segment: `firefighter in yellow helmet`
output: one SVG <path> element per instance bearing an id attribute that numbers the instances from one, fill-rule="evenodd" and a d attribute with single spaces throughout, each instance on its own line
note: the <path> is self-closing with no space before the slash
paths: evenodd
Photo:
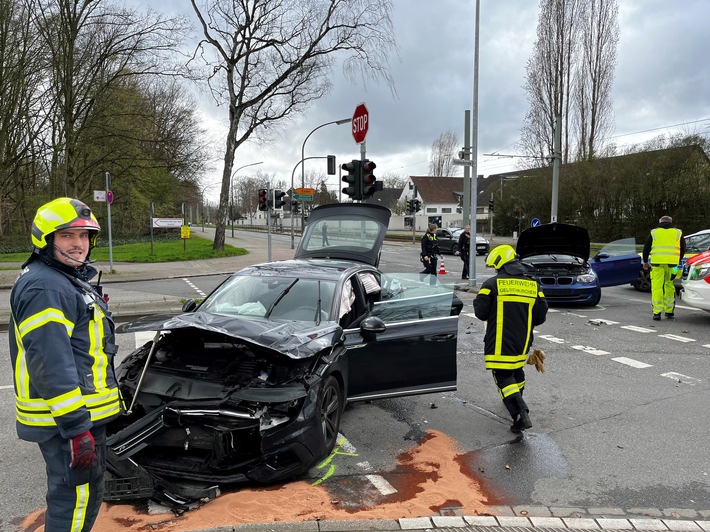
<path id="1" fill-rule="evenodd" d="M 97 516 L 102 500 L 105 465 L 106 424 L 120 414 L 120 403 L 113 362 L 117 349 L 114 337 L 114 325 L 99 287 L 88 282 L 98 273 L 90 264 L 89 255 L 96 242 L 100 227 L 90 208 L 78 199 L 58 198 L 37 209 L 31 232 L 33 251 L 11 291 L 9 339 L 16 399 L 16 430 L 21 439 L 37 443 L 46 463 L 47 485 L 45 527 L 46 531 L 90 531 Z"/>
<path id="2" fill-rule="evenodd" d="M 660 218 L 658 227 L 652 229 L 642 252 L 644 270 L 651 268 L 650 275 L 652 294 L 652 300 L 653 320 L 661 320 L 661 315 L 664 311 L 666 318 L 673 319 L 675 306 L 675 289 L 673 281 L 680 266 L 681 259 L 685 252 L 685 241 L 682 236 L 682 231 L 674 227 L 671 216 L 664 215 Z"/>
<path id="3" fill-rule="evenodd" d="M 475 314 L 477 318 L 486 322 L 486 329 L 484 339 L 484 355 L 486 368 L 491 371 L 503 402 L 510 414 L 513 421 L 511 431 L 517 433 L 532 427 L 527 405 L 523 399 L 523 391 L 525 387 L 525 376 L 524 367 L 533 339 L 533 327 L 544 323 L 548 308 L 548 304 L 537 282 L 526 274 L 526 269 L 518 259 L 514 249 L 509 245 L 500 245 L 493 249 L 486 258 L 486 266 L 496 269 L 496 275 L 484 281 L 473 303 Z"/>

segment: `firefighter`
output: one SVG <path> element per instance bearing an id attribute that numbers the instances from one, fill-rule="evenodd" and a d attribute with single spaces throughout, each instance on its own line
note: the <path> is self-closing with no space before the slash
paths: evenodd
<path id="1" fill-rule="evenodd" d="M 642 252 L 644 270 L 651 268 L 650 274 L 652 297 L 653 320 L 660 320 L 663 312 L 668 319 L 674 319 L 675 299 L 675 287 L 673 282 L 685 252 L 685 241 L 682 236 L 682 231 L 674 227 L 671 216 L 664 215 L 659 220 L 659 226 L 651 230 Z"/>
<path id="2" fill-rule="evenodd" d="M 106 424 L 120 414 L 121 409 L 113 362 L 117 349 L 114 336 L 114 325 L 99 286 L 88 283 L 98 272 L 90 265 L 89 256 L 101 229 L 89 207 L 77 199 L 59 198 L 39 207 L 31 229 L 32 251 L 11 291 L 9 339 L 16 399 L 16 430 L 20 439 L 37 443 L 46 464 L 47 484 L 45 531 L 90 531 L 97 517 L 102 500 L 105 465 Z"/>
<path id="3" fill-rule="evenodd" d="M 437 274 L 437 258 L 440 254 L 439 246 L 438 246 L 436 234 L 438 226 L 432 223 L 428 225 L 427 230 L 421 239 L 421 247 L 420 260 L 424 266 L 424 270 L 420 274 L 430 274 L 436 276 Z"/>
<path id="4" fill-rule="evenodd" d="M 547 302 L 537 282 L 526 274 L 525 268 L 519 261 L 513 248 L 509 245 L 500 245 L 493 249 L 486 258 L 486 266 L 496 269 L 496 275 L 484 281 L 473 303 L 475 314 L 477 318 L 486 322 L 484 341 L 485 368 L 491 371 L 502 400 L 513 421 L 510 431 L 517 433 L 532 427 L 527 405 L 523 399 L 525 380 L 524 366 L 533 340 L 533 328 L 545 322 L 548 306 Z"/>

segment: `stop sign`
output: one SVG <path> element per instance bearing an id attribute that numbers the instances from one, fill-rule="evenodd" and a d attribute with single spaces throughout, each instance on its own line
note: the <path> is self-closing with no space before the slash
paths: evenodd
<path id="1" fill-rule="evenodd" d="M 357 144 L 364 142 L 369 126 L 369 114 L 365 103 L 359 103 L 356 107 L 351 121 L 353 138 Z"/>

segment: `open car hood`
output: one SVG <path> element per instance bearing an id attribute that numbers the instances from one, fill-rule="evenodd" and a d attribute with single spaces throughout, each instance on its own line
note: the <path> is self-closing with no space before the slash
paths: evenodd
<path id="1" fill-rule="evenodd" d="M 220 333 L 248 343 L 253 343 L 294 359 L 308 358 L 338 341 L 342 333 L 342 328 L 334 322 L 326 321 L 317 326 L 314 322 L 313 327 L 304 327 L 304 322 L 276 322 L 263 319 L 242 319 L 238 317 L 202 312 L 198 312 L 175 315 L 147 316 L 119 327 L 116 332 L 124 333 L 142 331 L 164 331 L 189 328 L 195 328 Z"/>
<path id="2" fill-rule="evenodd" d="M 565 254 L 575 256 L 587 261 L 590 255 L 590 239 L 587 229 L 579 226 L 561 223 L 550 223 L 527 229 L 521 233 L 515 250 L 521 259 L 536 255 L 547 254 Z"/>
<path id="3" fill-rule="evenodd" d="M 325 204 L 314 209 L 309 216 L 308 222 L 295 254 L 295 259 L 338 259 L 359 262 L 377 267 L 382 244 L 388 227 L 391 211 L 383 206 L 370 204 L 341 204 Z"/>

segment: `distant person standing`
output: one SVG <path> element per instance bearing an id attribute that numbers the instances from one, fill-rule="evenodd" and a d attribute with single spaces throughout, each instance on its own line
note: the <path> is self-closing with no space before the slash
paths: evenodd
<path id="1" fill-rule="evenodd" d="M 491 251 L 486 260 L 486 266 L 496 269 L 496 275 L 485 280 L 473 302 L 474 312 L 477 318 L 486 322 L 484 341 L 484 356 L 486 369 L 491 371 L 501 398 L 513 421 L 510 431 L 517 433 L 532 427 L 527 405 L 523 398 L 523 391 L 525 387 L 525 377 L 524 366 L 533 341 L 533 328 L 546 320 L 548 304 L 536 280 L 528 276 L 524 267 L 519 261 L 514 249 L 509 245 L 499 245 Z"/>
<path id="2" fill-rule="evenodd" d="M 438 272 L 436 268 L 437 264 L 437 257 L 440 253 L 436 235 L 438 227 L 436 224 L 429 224 L 427 230 L 421 239 L 421 248 L 420 259 L 425 268 L 420 274 L 430 274 L 436 276 Z"/>
<path id="3" fill-rule="evenodd" d="M 470 226 L 467 224 L 459 237 L 458 246 L 460 257 L 463 263 L 462 279 L 469 279 L 469 271 L 470 249 L 471 234 L 470 233 Z"/>
<path id="4" fill-rule="evenodd" d="M 652 229 L 643 249 L 643 266 L 644 270 L 650 269 L 650 274 L 652 297 L 653 320 L 661 320 L 661 315 L 664 311 L 666 318 L 673 319 L 675 304 L 675 289 L 673 280 L 680 266 L 681 259 L 685 253 L 685 241 L 682 236 L 682 231 L 674 226 L 671 216 L 664 215 L 660 218 L 658 227 Z"/>

